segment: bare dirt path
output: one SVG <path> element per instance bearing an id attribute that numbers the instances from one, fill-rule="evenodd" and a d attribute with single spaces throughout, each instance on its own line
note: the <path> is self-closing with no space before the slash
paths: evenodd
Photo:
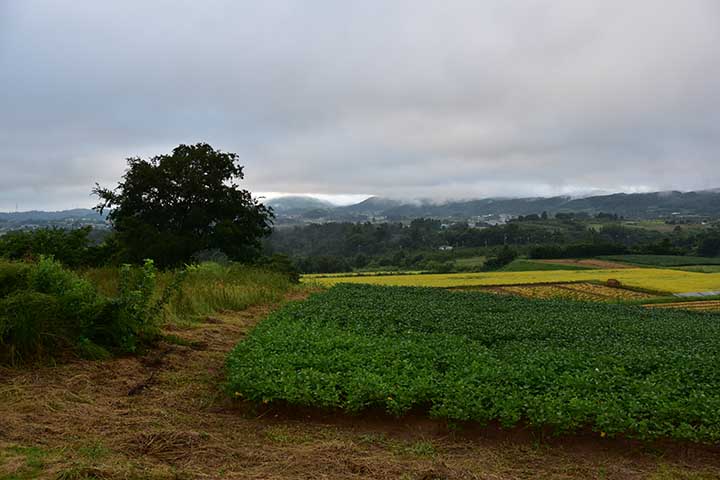
<path id="1" fill-rule="evenodd" d="M 370 415 L 355 417 L 261 409 L 231 403 L 220 389 L 226 352 L 275 306 L 265 306 L 219 315 L 191 327 L 173 329 L 170 333 L 183 340 L 164 344 L 143 357 L 97 362 L 79 361 L 55 367 L 28 369 L 0 369 L 0 480 L 46 478 L 67 480 L 94 479 L 460 479 L 534 479 L 538 478 L 579 479 L 701 479 L 720 478 L 720 459 L 716 452 L 696 447 L 666 448 L 585 438 L 549 442 L 527 432 L 504 433 L 490 429 L 452 433 L 441 423 L 412 417 L 396 420 Z"/>

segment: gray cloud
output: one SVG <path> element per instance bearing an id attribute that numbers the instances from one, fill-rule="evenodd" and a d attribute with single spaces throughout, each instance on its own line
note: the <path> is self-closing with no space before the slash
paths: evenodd
<path id="1" fill-rule="evenodd" d="M 720 28 L 720 4 L 715 0 L 690 0 L 660 4 L 651 0 L 394 1 L 187 1 L 119 2 L 7 0 L 0 3 L 0 208 L 60 208 L 93 204 L 88 192 L 95 181 L 111 185 L 124 170 L 124 157 L 165 153 L 177 144 L 206 141 L 223 150 L 239 152 L 246 167 L 248 188 L 267 192 L 386 195 L 442 198 L 567 193 L 606 190 L 694 189 L 720 186 Z"/>

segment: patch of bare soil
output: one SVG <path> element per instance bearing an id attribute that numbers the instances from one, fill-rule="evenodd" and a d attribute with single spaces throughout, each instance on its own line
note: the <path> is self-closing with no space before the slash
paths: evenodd
<path id="1" fill-rule="evenodd" d="M 589 267 L 599 269 L 616 269 L 637 268 L 624 263 L 594 259 L 547 259 L 545 260 L 532 260 L 535 262 L 550 264 L 574 265 L 584 267 Z"/>
<path id="2" fill-rule="evenodd" d="M 250 406 L 229 401 L 221 390 L 226 352 L 276 306 L 263 306 L 214 316 L 196 325 L 171 330 L 181 341 L 162 344 L 144 356 L 103 361 L 79 361 L 52 367 L 0 369 L 0 476 L 2 480 L 40 478 L 65 479 L 399 479 L 529 479 L 544 478 L 621 479 L 720 478 L 720 457 L 715 450 L 692 446 L 653 446 L 596 438 L 548 439 L 537 433 L 520 430 L 509 432 L 496 428 L 450 430 L 446 424 L 413 414 L 398 420 L 373 412 L 356 417 L 308 410 Z"/>

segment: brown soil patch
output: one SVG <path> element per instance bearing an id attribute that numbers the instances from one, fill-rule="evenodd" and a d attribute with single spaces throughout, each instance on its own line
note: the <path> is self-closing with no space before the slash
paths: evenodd
<path id="1" fill-rule="evenodd" d="M 621 479 L 720 478 L 720 454 L 698 446 L 652 446 L 597 438 L 549 439 L 530 431 L 507 432 L 498 428 L 451 430 L 445 424 L 416 415 L 395 419 L 372 412 L 359 416 L 243 405 L 229 401 L 220 389 L 226 352 L 275 306 L 259 306 L 240 312 L 226 312 L 191 327 L 173 327 L 172 334 L 182 338 L 187 345 L 163 343 L 145 356 L 98 362 L 78 361 L 63 365 L 20 369 L 0 369 L 0 479 L 52 478 L 57 479 L 346 479 L 529 479 L 544 478 Z"/>
<path id="2" fill-rule="evenodd" d="M 532 260 L 533 262 L 537 262 L 549 264 L 553 264 L 574 265 L 584 267 L 589 267 L 599 269 L 615 269 L 638 268 L 627 264 L 617 262 L 594 259 L 548 259 L 546 260 Z"/>
<path id="3" fill-rule="evenodd" d="M 720 300 L 699 300 L 697 301 L 676 302 L 668 303 L 648 304 L 644 305 L 645 307 L 652 308 L 679 309 L 701 311 L 720 311 Z"/>
<path id="4" fill-rule="evenodd" d="M 564 283 L 539 283 L 516 285 L 465 288 L 461 290 L 476 291 L 484 291 L 497 294 L 514 295 L 530 298 L 562 298 L 586 301 L 605 302 L 613 302 L 629 300 L 640 300 L 653 298 L 657 296 L 620 287 L 615 287 L 587 282 L 566 282 Z"/>

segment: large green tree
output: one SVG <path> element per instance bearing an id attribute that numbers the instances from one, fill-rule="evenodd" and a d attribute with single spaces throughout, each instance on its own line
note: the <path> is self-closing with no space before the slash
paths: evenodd
<path id="1" fill-rule="evenodd" d="M 244 178 L 243 167 L 239 165 L 237 154 L 218 151 L 207 144 L 199 143 L 195 145 L 181 145 L 175 148 L 170 155 L 160 155 L 149 159 L 129 158 L 127 171 L 115 189 L 102 188 L 98 184 L 92 192 L 101 199 L 96 208 L 99 212 L 109 209 L 108 218 L 115 229 L 122 261 L 137 262 L 150 257 L 160 266 L 167 267 L 190 261 L 196 253 L 208 250 L 220 250 L 233 260 L 250 261 L 258 255 L 261 247 L 260 239 L 271 232 L 273 211 L 255 199 L 249 191 L 239 188 L 238 182 Z"/>

